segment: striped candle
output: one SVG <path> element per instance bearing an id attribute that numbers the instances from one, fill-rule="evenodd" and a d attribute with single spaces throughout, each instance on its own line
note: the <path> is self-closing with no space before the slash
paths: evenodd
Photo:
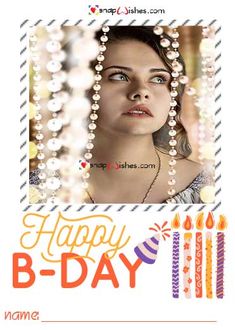
<path id="1" fill-rule="evenodd" d="M 225 251 L 224 250 L 225 238 L 225 234 L 222 232 L 227 226 L 226 218 L 224 216 L 220 215 L 220 217 L 219 221 L 217 225 L 217 230 L 219 230 L 219 232 L 217 232 L 217 266 L 216 285 L 216 294 L 217 298 L 222 299 L 224 296 L 224 255 Z"/>
<path id="2" fill-rule="evenodd" d="M 203 234 L 202 236 L 203 223 L 204 213 L 202 212 L 200 213 L 199 213 L 196 219 L 196 226 L 197 230 L 200 230 L 200 232 L 196 232 L 196 237 L 195 256 L 195 292 L 196 298 L 201 298 L 203 294 L 202 285 L 202 271 L 203 251 Z"/>
<path id="3" fill-rule="evenodd" d="M 213 298 L 212 278 L 212 234 L 209 230 L 209 232 L 206 232 L 206 297 L 209 298 Z M 212 229 L 214 225 L 214 219 L 212 214 L 211 211 L 208 215 L 206 222 L 206 225 L 207 229 Z"/>
<path id="4" fill-rule="evenodd" d="M 187 298 L 191 298 L 191 286 L 192 280 L 190 276 L 191 268 L 191 262 L 192 258 L 191 253 L 191 249 L 192 233 L 187 231 L 184 235 L 184 258 L 183 277 L 183 282 L 185 297 Z M 190 216 L 187 216 L 185 221 L 183 224 L 183 228 L 187 230 L 189 230 L 193 228 L 192 223 Z"/>
<path id="5" fill-rule="evenodd" d="M 172 294 L 173 298 L 179 298 L 179 254 L 180 238 L 180 234 L 178 231 L 174 231 L 173 234 L 172 256 Z M 171 224 L 172 229 L 175 230 L 179 228 L 180 226 L 180 221 L 179 216 L 180 215 L 176 214 Z"/>

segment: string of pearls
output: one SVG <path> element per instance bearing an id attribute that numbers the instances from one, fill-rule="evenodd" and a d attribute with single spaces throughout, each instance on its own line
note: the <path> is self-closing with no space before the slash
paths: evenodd
<path id="1" fill-rule="evenodd" d="M 48 198 L 47 202 L 54 203 L 58 203 L 58 199 L 56 198 L 56 194 L 58 190 L 61 186 L 61 182 L 59 174 L 60 164 L 58 157 L 58 151 L 62 148 L 62 143 L 58 136 L 59 131 L 63 128 L 63 124 L 62 120 L 58 117 L 58 113 L 62 108 L 62 104 L 58 99 L 57 95 L 63 88 L 63 83 L 66 79 L 64 71 L 62 71 L 62 63 L 65 57 L 60 53 L 61 47 L 61 42 L 63 39 L 63 32 L 61 31 L 61 27 L 52 26 L 47 28 L 48 36 L 49 39 L 46 44 L 46 49 L 49 55 L 49 60 L 47 64 L 46 63 L 46 68 L 50 75 L 50 79 L 47 83 L 47 88 L 51 94 L 50 93 L 50 98 L 47 104 L 47 108 L 49 112 L 51 117 L 47 123 L 47 127 L 51 135 L 47 142 L 47 146 L 49 153 L 49 158 L 47 161 L 47 170 L 46 187 L 50 192 L 50 198 Z"/>
<path id="2" fill-rule="evenodd" d="M 84 155 L 85 160 L 89 162 L 91 160 L 92 156 L 91 150 L 92 150 L 94 146 L 93 141 L 95 137 L 95 133 L 94 132 L 97 126 L 96 126 L 95 122 L 98 118 L 99 103 L 100 97 L 99 92 L 101 88 L 100 82 L 102 78 L 101 73 L 103 69 L 103 67 L 102 63 L 105 59 L 104 54 L 106 50 L 106 46 L 105 44 L 107 43 L 108 39 L 107 33 L 109 32 L 109 27 L 107 26 L 103 26 L 102 29 L 103 34 L 100 38 L 99 55 L 98 53 L 97 59 L 97 63 L 95 66 L 95 76 L 94 78 L 95 82 L 93 87 L 94 93 L 92 96 L 92 102 L 91 109 L 92 111 L 90 115 L 90 121 L 88 125 L 88 142 L 86 146 L 86 151 Z M 83 178 L 83 188 L 86 189 L 88 188 L 88 184 L 87 180 L 89 177 L 89 173 L 87 173 Z"/>
<path id="3" fill-rule="evenodd" d="M 200 93 L 200 97 L 196 100 L 195 104 L 199 112 L 199 153 L 200 161 L 209 172 L 213 174 L 213 179 L 215 179 L 215 150 L 214 137 L 215 125 L 214 123 L 215 105 L 215 45 L 213 28 L 209 27 L 202 27 L 202 39 L 200 45 L 201 61 L 202 65 L 201 69 L 202 73 L 201 80 L 202 80 Z M 208 182 L 208 184 L 200 190 L 200 196 L 201 200 L 206 203 L 212 203 L 215 199 L 215 189 L 214 182 Z"/>
<path id="4" fill-rule="evenodd" d="M 171 99 L 170 102 L 169 118 L 168 122 L 169 128 L 169 144 L 170 148 L 169 153 L 170 158 L 168 164 L 169 164 L 168 175 L 169 173 L 168 185 L 169 187 L 167 192 L 169 196 L 168 203 L 175 203 L 173 196 L 175 195 L 176 191 L 175 187 L 176 183 L 176 171 L 175 167 L 177 162 L 176 158 L 177 156 L 177 148 L 176 150 L 177 143 L 176 136 L 177 132 L 175 128 L 176 124 L 176 117 L 177 113 L 176 111 L 177 103 L 176 98 L 178 94 L 177 88 L 178 90 L 179 83 L 184 84 L 188 83 L 188 77 L 182 74 L 183 68 L 182 64 L 176 59 L 179 57 L 179 43 L 178 39 L 179 37 L 179 33 L 176 27 L 172 28 L 171 32 L 169 34 L 173 40 L 172 41 L 163 35 L 164 31 L 161 26 L 155 26 L 153 30 L 155 34 L 160 36 L 160 45 L 165 49 L 167 58 L 171 61 L 172 69 L 171 76 L 172 74 L 172 80 L 170 84 L 171 87 L 170 92 Z"/>
<path id="5" fill-rule="evenodd" d="M 63 201 L 71 203 L 80 203 L 84 202 L 85 196 L 85 192 L 83 188 L 83 180 L 89 179 L 89 164 L 85 162 L 83 156 L 85 148 L 92 148 L 91 141 L 88 135 L 86 122 L 84 123 L 85 119 L 89 118 L 91 108 L 91 104 L 86 95 L 87 91 L 91 89 L 94 82 L 94 73 L 90 66 L 90 62 L 94 60 L 99 52 L 99 47 L 98 43 L 94 38 L 95 29 L 78 27 L 74 36 L 74 40 L 71 47 L 69 62 L 73 64 L 68 73 L 67 82 L 72 91 L 69 99 L 64 108 L 70 124 L 68 130 L 65 129 L 62 135 L 62 139 L 68 150 L 67 154 L 62 156 L 62 166 L 61 171 L 63 175 L 63 186 L 66 190 L 61 197 Z M 81 167 L 81 163 L 85 164 L 84 168 Z"/>
<path id="6" fill-rule="evenodd" d="M 43 151 L 44 147 L 43 138 L 44 140 L 44 135 L 42 132 L 42 117 L 41 110 L 42 110 L 40 102 L 41 99 L 40 94 L 41 70 L 40 59 L 39 47 L 38 42 L 38 38 L 36 34 L 35 28 L 32 28 L 29 39 L 30 45 L 30 51 L 32 64 L 33 74 L 33 84 L 32 88 L 33 92 L 33 101 L 32 106 L 35 111 L 35 115 L 32 116 L 35 121 L 34 128 L 36 132 L 36 149 L 37 147 L 36 155 L 38 162 L 37 166 L 38 170 L 39 185 L 38 186 L 39 191 L 39 195 L 37 199 L 44 200 L 47 196 L 45 190 L 46 185 L 45 183 L 46 175 L 45 170 L 46 166 L 44 162 L 45 156 Z"/>

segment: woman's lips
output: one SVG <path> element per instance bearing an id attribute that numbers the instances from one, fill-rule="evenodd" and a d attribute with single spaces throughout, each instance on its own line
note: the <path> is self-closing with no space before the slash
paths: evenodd
<path id="1" fill-rule="evenodd" d="M 136 105 L 132 107 L 122 114 L 131 117 L 143 118 L 146 117 L 153 117 L 153 115 L 152 113 L 146 106 L 142 105 Z"/>

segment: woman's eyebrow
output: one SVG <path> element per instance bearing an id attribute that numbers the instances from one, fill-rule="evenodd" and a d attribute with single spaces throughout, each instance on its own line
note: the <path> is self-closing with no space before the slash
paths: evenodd
<path id="1" fill-rule="evenodd" d="M 112 66 L 107 67 L 102 70 L 104 71 L 110 69 L 122 69 L 128 71 L 133 71 L 133 69 L 129 67 L 116 65 L 112 65 Z M 148 71 L 152 73 L 157 72 L 168 72 L 166 73 L 171 74 L 171 72 L 163 68 L 152 68 Z"/>

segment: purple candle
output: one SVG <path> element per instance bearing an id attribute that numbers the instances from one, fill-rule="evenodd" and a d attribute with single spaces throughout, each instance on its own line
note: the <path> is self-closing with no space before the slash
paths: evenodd
<path id="1" fill-rule="evenodd" d="M 224 233 L 222 232 L 218 232 L 217 235 L 217 266 L 216 285 L 216 297 L 222 299 L 224 295 Z"/>
<path id="2" fill-rule="evenodd" d="M 178 231 L 174 231 L 176 232 L 173 232 L 173 236 L 172 255 L 172 294 L 173 298 L 179 298 L 179 256 L 180 238 L 180 234 Z M 179 216 L 177 213 L 173 220 L 171 225 L 173 230 L 175 230 L 179 228 L 180 226 L 180 221 Z"/>
<path id="3" fill-rule="evenodd" d="M 217 265 L 216 284 L 216 294 L 217 298 L 222 299 L 224 296 L 224 260 L 225 248 L 224 250 L 225 242 L 225 236 L 224 232 L 222 232 L 227 226 L 227 222 L 225 217 L 221 215 L 219 221 L 217 225 L 217 230 L 219 230 L 217 233 Z"/>

